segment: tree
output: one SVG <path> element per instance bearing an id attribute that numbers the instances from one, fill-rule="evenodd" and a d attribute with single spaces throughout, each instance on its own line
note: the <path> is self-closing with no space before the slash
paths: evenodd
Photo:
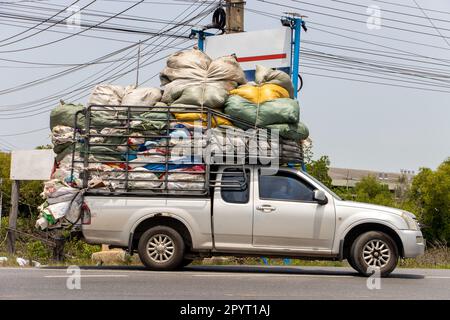
<path id="1" fill-rule="evenodd" d="M 443 241 L 450 244 L 450 157 L 434 171 L 428 168 L 421 168 L 418 174 L 414 177 L 409 194 L 409 201 L 412 203 L 420 222 L 427 227 L 423 229 L 426 239 L 432 240 Z"/>
<path id="2" fill-rule="evenodd" d="M 388 186 L 379 182 L 376 177 L 372 176 L 367 176 L 355 185 L 354 194 L 355 192 L 355 200 L 357 201 L 370 203 L 389 206 L 393 206 L 395 205 L 393 196 L 389 190 Z"/>
<path id="3" fill-rule="evenodd" d="M 330 164 L 330 161 L 328 156 L 322 156 L 317 160 L 312 160 L 308 163 L 306 163 L 306 168 L 307 172 L 316 178 L 328 187 L 331 188 L 332 186 L 332 180 L 328 173 Z"/>

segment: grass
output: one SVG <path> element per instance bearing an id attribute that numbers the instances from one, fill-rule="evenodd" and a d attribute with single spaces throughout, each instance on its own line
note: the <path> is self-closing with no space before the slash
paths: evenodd
<path id="1" fill-rule="evenodd" d="M 54 262 L 52 259 L 52 250 L 49 246 L 34 238 L 30 238 L 26 236 L 18 235 L 16 245 L 16 256 L 7 255 L 5 236 L 5 230 L 7 225 L 7 221 L 4 216 L 1 222 L 3 228 L 0 229 L 0 257 L 7 257 L 8 261 L 4 262 L 0 262 L 0 266 L 8 267 L 19 266 L 16 262 L 16 257 L 21 257 L 27 260 L 31 259 L 37 261 L 42 265 L 61 266 L 75 265 L 92 266 L 97 264 L 91 260 L 92 253 L 102 250 L 100 245 L 90 245 L 79 239 L 68 237 L 65 246 L 65 262 Z M 413 259 L 401 259 L 399 263 L 398 267 L 403 268 L 429 268 L 450 269 L 450 247 L 445 243 L 437 242 L 433 244 L 429 243 L 424 255 Z M 338 267 L 349 267 L 348 263 L 344 261 L 301 260 L 295 259 L 291 259 L 287 265 L 283 259 L 267 259 L 268 265 L 277 266 L 289 265 L 292 266 L 315 266 Z M 214 260 L 214 264 L 225 265 L 265 265 L 263 258 L 235 258 L 231 257 L 223 260 Z M 119 262 L 113 264 L 117 265 L 142 265 L 136 256 L 133 257 L 127 258 L 125 262 Z M 35 226 L 29 226 L 25 219 L 19 219 L 18 226 L 21 230 L 27 230 L 32 233 Z M 192 263 L 196 265 L 207 264 L 211 264 L 211 262 L 197 260 Z"/>

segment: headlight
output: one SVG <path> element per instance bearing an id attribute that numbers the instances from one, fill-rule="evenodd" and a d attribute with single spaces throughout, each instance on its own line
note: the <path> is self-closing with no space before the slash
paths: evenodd
<path id="1" fill-rule="evenodd" d="M 417 231 L 420 230 L 419 226 L 416 220 L 408 214 L 406 213 L 402 213 L 401 215 L 402 217 L 405 221 L 407 225 L 409 230 L 413 230 Z"/>

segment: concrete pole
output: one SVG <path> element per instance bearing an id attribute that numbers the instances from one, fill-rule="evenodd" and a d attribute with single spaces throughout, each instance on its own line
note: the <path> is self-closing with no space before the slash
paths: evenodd
<path id="1" fill-rule="evenodd" d="M 11 208 L 9 218 L 9 226 L 10 230 L 8 230 L 8 235 L 7 239 L 8 239 L 7 245 L 8 251 L 11 255 L 15 253 L 15 245 L 16 235 L 14 230 L 17 228 L 18 209 L 19 199 L 19 192 L 20 184 L 18 180 L 12 180 L 11 201 Z"/>
<path id="2" fill-rule="evenodd" d="M 235 33 L 244 31 L 244 9 L 245 1 L 239 0 L 226 0 L 226 33 Z"/>

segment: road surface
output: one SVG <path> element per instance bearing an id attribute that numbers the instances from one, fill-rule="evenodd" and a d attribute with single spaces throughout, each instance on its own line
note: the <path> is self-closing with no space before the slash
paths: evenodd
<path id="1" fill-rule="evenodd" d="M 359 277 L 352 269 L 346 268 L 312 267 L 221 266 L 192 266 L 176 272 L 155 272 L 147 271 L 140 267 L 85 267 L 80 270 L 80 275 L 67 272 L 67 268 L 0 268 L 0 299 L 144 299 L 246 299 L 411 299 L 450 299 L 450 270 L 414 269 L 398 269 L 388 278 L 382 278 L 378 290 L 376 279 L 369 283 L 372 290 L 368 289 L 367 278 Z"/>

